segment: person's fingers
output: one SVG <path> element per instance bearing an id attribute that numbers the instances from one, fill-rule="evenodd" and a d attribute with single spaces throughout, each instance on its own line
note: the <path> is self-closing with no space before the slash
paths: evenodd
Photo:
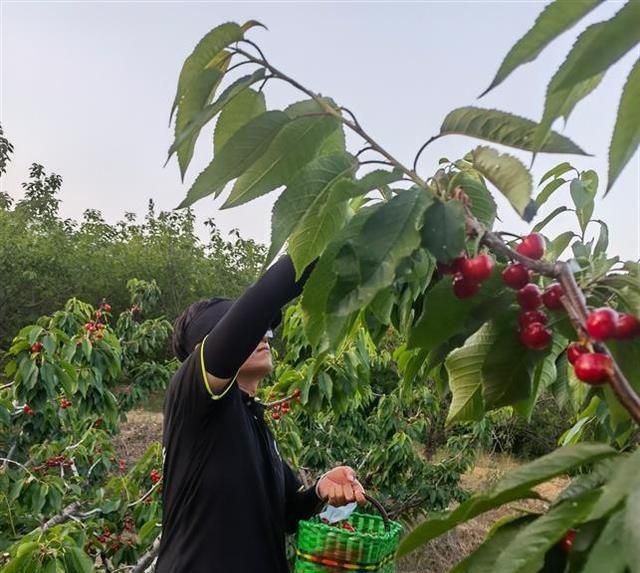
<path id="1" fill-rule="evenodd" d="M 335 488 L 335 503 L 334 505 L 340 506 L 345 504 L 345 502 L 344 489 L 342 485 L 338 484 L 337 484 Z"/>
<path id="2" fill-rule="evenodd" d="M 338 490 L 337 485 L 332 483 L 329 488 L 329 504 L 332 505 L 336 506 L 338 503 Z"/>
<path id="3" fill-rule="evenodd" d="M 356 478 L 356 476 L 355 472 L 352 468 L 348 466 L 344 466 L 343 469 L 344 476 L 347 482 L 351 483 L 355 482 Z"/>
<path id="4" fill-rule="evenodd" d="M 364 489 L 360 482 L 356 480 L 353 487 L 355 500 L 359 505 L 364 505 L 368 502 L 364 495 Z"/>
<path id="5" fill-rule="evenodd" d="M 355 494 L 353 486 L 350 484 L 348 484 L 343 486 L 343 493 L 345 501 L 345 504 L 355 501 Z"/>

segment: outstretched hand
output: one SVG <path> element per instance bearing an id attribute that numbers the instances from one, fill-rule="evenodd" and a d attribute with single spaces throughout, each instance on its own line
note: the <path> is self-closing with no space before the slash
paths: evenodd
<path id="1" fill-rule="evenodd" d="M 325 474 L 320 480 L 318 484 L 318 492 L 321 498 L 333 506 L 338 507 L 355 501 L 361 505 L 366 504 L 366 499 L 364 496 L 364 488 L 356 478 L 355 470 L 347 466 L 337 466 Z"/>

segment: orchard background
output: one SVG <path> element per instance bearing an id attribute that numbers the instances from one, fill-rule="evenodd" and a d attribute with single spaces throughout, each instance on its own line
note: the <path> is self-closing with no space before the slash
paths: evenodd
<path id="1" fill-rule="evenodd" d="M 631 0 L 587 27 L 572 29 L 601 10 L 600 1 L 550 3 L 505 57 L 487 91 L 494 89 L 564 32 L 576 40 L 548 84 L 540 122 L 475 103 L 448 111 L 437 131 L 409 157 L 399 157 L 361 122 L 357 112 L 292 76 L 260 46 L 263 25 L 255 20 L 217 25 L 200 40 L 182 66 L 171 112 L 176 134 L 168 152 L 185 178 L 198 140 L 207 140 L 214 158 L 179 196 L 179 210 L 159 212 L 151 200 L 141 221 L 131 212 L 113 225 L 89 207 L 78 221 L 60 214 L 61 176 L 34 162 L 19 196 L 10 190 L 0 196 L 1 325 L 2 375 L 0 382 L 0 544 L 2 572 L 152 571 L 160 537 L 162 464 L 157 422 L 150 425 L 151 443 L 128 450 L 126 437 L 140 432 L 141 408 L 159 410 L 162 392 L 176 366 L 168 347 L 172 319 L 191 301 L 216 294 L 236 296 L 285 248 L 299 271 L 321 256 L 300 300 L 289 306 L 276 344 L 277 368 L 261 391 L 282 450 L 307 481 L 337 462 L 355 466 L 364 484 L 405 527 L 397 568 L 406 571 L 639 571 L 638 424 L 640 420 L 640 263 L 610 253 L 608 221 L 598 217 L 600 198 L 607 193 L 637 197 L 639 191 L 615 183 L 633 168 L 640 136 L 640 61 L 634 63 L 624 84 L 618 86 L 619 105 L 604 109 L 612 128 L 605 173 L 575 167 L 572 160 L 588 155 L 577 142 L 551 128 L 599 85 L 607 72 L 640 43 L 640 4 Z M 196 232 L 198 206 L 209 198 L 223 197 L 222 210 L 252 202 L 275 191 L 269 246 L 236 235 L 227 240 L 213 219 L 205 220 L 206 240 Z M 427 165 L 425 148 L 459 134 L 475 138 L 468 151 Z M 534 181 L 531 166 L 494 144 L 527 152 L 535 164 L 538 154 L 569 154 Z M 10 132 L 0 140 L 0 171 L 4 178 L 14 153 Z M 523 234 L 505 226 L 503 210 L 512 209 L 528 227 Z M 269 99 L 274 85 L 287 85 L 289 98 Z M 486 476 L 486 465 L 501 468 Z"/>

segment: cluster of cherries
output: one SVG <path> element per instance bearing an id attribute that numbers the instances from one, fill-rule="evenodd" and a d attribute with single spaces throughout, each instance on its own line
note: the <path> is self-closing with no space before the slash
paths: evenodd
<path id="1" fill-rule="evenodd" d="M 23 407 L 23 411 L 26 415 L 31 416 L 33 416 L 35 413 L 33 409 L 27 404 L 26 403 Z"/>
<path id="2" fill-rule="evenodd" d="M 564 293 L 561 285 L 554 282 L 541 291 L 539 287 L 531 282 L 531 273 L 527 267 L 520 263 L 511 263 L 502 272 L 503 283 L 516 291 L 516 299 L 522 311 L 518 318 L 519 338 L 523 345 L 530 349 L 540 350 L 546 348 L 552 341 L 552 331 L 547 327 L 548 315 L 539 308 L 543 305 L 547 310 L 556 311 L 565 309 L 561 299 Z M 452 286 L 455 296 L 461 299 L 470 298 L 478 292 L 482 282 L 491 276 L 494 266 L 494 260 L 487 254 L 482 254 L 472 258 L 459 257 L 453 260 L 449 265 L 439 264 L 438 269 L 443 274 L 453 274 Z M 617 312 L 610 308 L 600 308 L 589 314 L 586 325 L 587 334 L 592 340 L 603 341 L 611 338 L 626 339 L 640 334 L 640 323 L 635 316 Z M 567 349 L 568 360 L 574 367 L 576 375 L 581 381 L 591 384 L 600 384 L 606 382 L 613 372 L 613 362 L 607 354 L 590 351 L 590 344 L 586 342 L 573 342 Z M 516 248 L 517 253 L 537 261 L 543 257 L 545 250 L 544 237 L 538 233 L 533 233 L 524 237 Z"/>
<path id="3" fill-rule="evenodd" d="M 494 260 L 488 255 L 482 254 L 472 258 L 460 257 L 455 258 L 450 264 L 438 263 L 438 270 L 443 274 L 453 274 L 452 286 L 454 294 L 457 298 L 464 299 L 474 297 L 480 289 L 481 283 L 490 277 L 493 271 L 494 265 Z"/>
<path id="4" fill-rule="evenodd" d="M 355 532 L 356 528 L 352 524 L 345 520 L 340 522 L 332 523 L 326 518 L 321 518 L 320 520 L 323 524 L 330 525 L 337 528 L 346 530 L 350 532 Z"/>
<path id="5" fill-rule="evenodd" d="M 154 484 L 158 482 L 162 479 L 162 475 L 159 470 L 155 469 L 151 469 L 153 470 L 150 470 L 149 476 L 151 480 Z"/>
<path id="6" fill-rule="evenodd" d="M 57 456 L 53 456 L 45 461 L 44 463 L 34 467 L 34 471 L 41 472 L 53 467 L 70 468 L 73 464 L 71 459 L 63 455 L 59 455 Z"/>
<path id="7" fill-rule="evenodd" d="M 285 401 L 280 404 L 275 405 L 271 414 L 272 419 L 276 421 L 280 419 L 284 415 L 289 414 L 291 407 L 288 401 Z M 292 398 L 299 401 L 301 393 L 300 389 L 295 389 L 292 395 Z M 274 397 L 271 395 L 270 399 Z"/>
<path id="8" fill-rule="evenodd" d="M 104 335 L 102 331 L 106 328 L 106 317 L 105 313 L 111 311 L 111 305 L 107 303 L 102 303 L 99 309 L 95 313 L 95 318 L 84 324 L 83 327 L 90 335 L 95 335 L 95 338 L 102 339 Z"/>
<path id="9" fill-rule="evenodd" d="M 109 527 L 104 527 L 101 534 L 97 535 L 97 540 L 102 544 L 108 546 L 109 549 L 114 552 L 118 551 L 123 545 L 131 546 L 135 541 L 135 535 L 132 535 L 135 529 L 135 524 L 133 518 L 128 516 L 123 519 L 123 535 L 119 535 L 111 531 Z"/>
<path id="10" fill-rule="evenodd" d="M 591 312 L 587 318 L 586 329 L 588 336 L 592 339 L 598 341 L 605 341 L 611 339 L 623 340 L 640 335 L 640 322 L 634 316 L 617 312 L 610 308 L 604 307 Z M 582 381 L 596 385 L 606 383 L 613 372 L 614 366 L 611 357 L 607 354 L 599 352 L 591 352 L 589 343 L 573 342 L 567 347 L 567 359 L 574 367 L 576 375 Z"/>
<path id="11" fill-rule="evenodd" d="M 43 348 L 43 344 L 38 341 L 32 344 L 30 349 L 32 354 L 35 354 L 41 352 Z"/>
<path id="12" fill-rule="evenodd" d="M 69 400 L 63 397 L 62 399 L 61 397 L 59 404 L 61 409 L 66 409 L 72 406 L 72 401 Z"/>

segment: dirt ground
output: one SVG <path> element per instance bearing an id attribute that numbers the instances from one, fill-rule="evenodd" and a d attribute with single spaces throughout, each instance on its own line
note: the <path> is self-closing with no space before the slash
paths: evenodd
<path id="1" fill-rule="evenodd" d="M 547 502 L 539 500 L 532 500 L 518 503 L 484 514 L 446 534 L 401 560 L 397 564 L 397 573 L 445 573 L 456 563 L 471 552 L 481 543 L 490 527 L 498 518 L 517 512 L 519 508 L 530 510 L 543 510 Z M 122 425 L 120 434 L 116 439 L 115 447 L 121 457 L 132 463 L 142 456 L 151 442 L 162 439 L 162 413 L 143 410 L 129 411 L 127 422 Z M 475 467 L 462 477 L 462 484 L 465 489 L 475 492 L 483 490 L 491 486 L 505 473 L 519 465 L 518 461 L 504 455 L 481 455 Z M 537 489 L 538 493 L 547 500 L 553 500 L 568 483 L 568 478 L 559 477 Z"/>

